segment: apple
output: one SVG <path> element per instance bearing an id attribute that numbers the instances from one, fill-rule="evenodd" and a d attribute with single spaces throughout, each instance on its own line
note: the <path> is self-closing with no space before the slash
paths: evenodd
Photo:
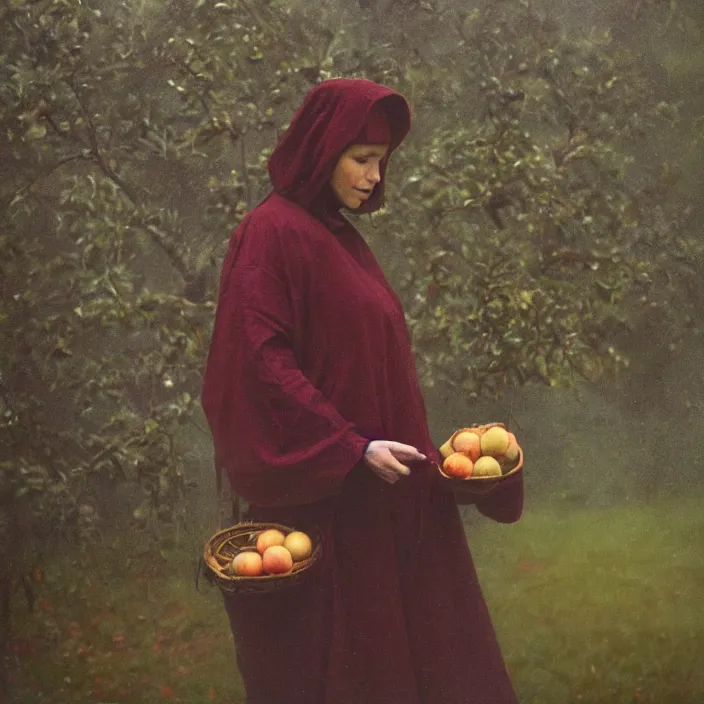
<path id="1" fill-rule="evenodd" d="M 515 435 L 512 433 L 508 433 L 509 437 L 509 445 L 504 455 L 509 462 L 514 462 L 518 459 L 520 450 Z"/>
<path id="2" fill-rule="evenodd" d="M 290 571 L 293 565 L 293 559 L 291 553 L 282 545 L 273 545 L 264 552 L 262 559 L 264 571 L 269 574 L 283 574 Z"/>
<path id="3" fill-rule="evenodd" d="M 309 536 L 305 533 L 301 531 L 293 531 L 286 536 L 283 545 L 290 553 L 294 562 L 296 562 L 307 558 L 312 554 L 313 548 L 312 542 Z"/>
<path id="4" fill-rule="evenodd" d="M 263 570 L 263 562 L 262 557 L 258 552 L 252 551 L 244 551 L 237 554 L 233 559 L 231 563 L 231 570 L 234 574 L 244 576 L 258 576 L 262 574 Z"/>
<path id="5" fill-rule="evenodd" d="M 452 443 L 453 448 L 456 452 L 460 452 L 467 455 L 473 463 L 481 455 L 481 443 L 480 436 L 473 432 L 469 431 L 462 431 L 455 437 Z"/>
<path id="6" fill-rule="evenodd" d="M 455 452 L 445 459 L 443 463 L 443 472 L 450 477 L 459 478 L 467 478 L 471 476 L 473 471 L 473 464 L 470 458 L 461 452 Z"/>
<path id="7" fill-rule="evenodd" d="M 486 455 L 495 456 L 504 454 L 509 447 L 510 439 L 507 431 L 499 426 L 495 426 L 488 429 L 481 437 L 480 443 L 482 455 Z"/>
<path id="8" fill-rule="evenodd" d="M 277 529 L 266 529 L 257 537 L 256 547 L 259 553 L 263 555 L 268 548 L 272 546 L 282 546 L 285 540 L 285 536 L 284 533 Z"/>
<path id="9" fill-rule="evenodd" d="M 495 458 L 488 455 L 480 457 L 474 465 L 473 477 L 500 476 L 502 473 L 499 462 Z"/>

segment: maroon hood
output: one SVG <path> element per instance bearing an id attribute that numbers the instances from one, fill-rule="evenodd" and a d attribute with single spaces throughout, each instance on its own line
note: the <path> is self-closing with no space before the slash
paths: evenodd
<path id="1" fill-rule="evenodd" d="M 380 181 L 369 198 L 354 213 L 367 213 L 376 211 L 383 206 L 385 172 L 392 152 L 397 148 L 409 132 L 411 120 L 410 108 L 405 98 L 394 90 L 366 79 L 331 79 L 318 84 L 308 92 L 302 104 L 294 115 L 288 129 L 282 136 L 268 162 L 269 172 L 274 191 L 303 207 L 326 220 L 332 219 L 341 206 L 331 189 L 329 182 L 340 156 L 356 139 L 361 132 L 373 106 L 380 101 L 387 114 L 391 130 L 390 149 L 380 164 Z"/>

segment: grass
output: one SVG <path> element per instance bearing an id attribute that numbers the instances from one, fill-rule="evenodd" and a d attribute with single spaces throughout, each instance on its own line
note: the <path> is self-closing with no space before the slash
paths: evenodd
<path id="1" fill-rule="evenodd" d="M 528 510 L 519 524 L 511 527 L 485 523 L 470 541 L 481 581 L 521 704 L 600 704 L 693 704 L 704 701 L 704 667 L 700 656 L 704 649 L 704 612 L 700 600 L 704 585 L 704 552 L 700 536 L 704 534 L 704 516 L 701 498 L 664 501 L 655 505 L 568 513 L 552 510 Z"/>
<path id="2" fill-rule="evenodd" d="M 480 579 L 521 704 L 694 704 L 704 700 L 704 613 L 700 601 L 704 579 L 701 537 L 704 533 L 702 498 L 667 500 L 646 507 L 628 506 L 598 511 L 529 507 L 519 524 L 504 526 L 485 521 L 468 526 L 468 534 Z M 219 593 L 206 582 L 195 592 L 193 562 L 198 546 L 153 557 L 134 535 L 109 538 L 95 552 L 57 555 L 45 569 L 33 615 L 19 599 L 15 606 L 12 676 L 21 704 L 72 702 L 150 704 L 168 702 L 240 704 L 244 699 L 236 668 L 231 637 Z"/>
<path id="3" fill-rule="evenodd" d="M 234 704 L 245 700 L 237 671 L 232 640 L 218 591 L 203 579 L 195 591 L 195 549 L 154 555 L 135 535 L 114 537 L 92 552 L 58 557 L 45 570 L 34 615 L 29 617 L 21 602 L 16 605 L 14 683 L 20 692 L 19 704 L 83 702 L 146 704 L 153 702 L 183 702 L 189 704 Z"/>

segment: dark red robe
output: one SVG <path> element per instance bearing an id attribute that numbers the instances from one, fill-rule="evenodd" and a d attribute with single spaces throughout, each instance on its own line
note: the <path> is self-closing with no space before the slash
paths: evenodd
<path id="1" fill-rule="evenodd" d="M 232 236 L 222 271 L 215 324 L 201 400 L 212 431 L 218 467 L 226 472 L 234 491 L 251 503 L 247 519 L 279 522 L 304 530 L 320 530 L 324 543 L 323 560 L 313 579 L 292 591 L 225 598 L 249 704 L 512 704 L 516 702 L 474 568 L 455 499 L 438 479 L 438 454 L 431 439 L 403 309 L 361 234 L 343 216 L 328 183 L 340 153 L 356 138 L 373 103 L 384 99 L 393 127 L 392 151 L 408 133 L 411 111 L 398 93 L 369 81 L 337 79 L 312 88 L 269 162 L 274 191 L 244 219 Z M 428 456 L 428 462 L 412 463 L 411 475 L 390 486 L 374 474 L 361 459 L 368 439 L 388 439 L 412 445 Z M 516 522 L 522 511 L 523 487 L 520 476 L 476 505 L 486 515 L 500 522 Z M 387 157 L 381 163 L 382 181 L 363 208 L 373 212 L 382 202 Z"/>

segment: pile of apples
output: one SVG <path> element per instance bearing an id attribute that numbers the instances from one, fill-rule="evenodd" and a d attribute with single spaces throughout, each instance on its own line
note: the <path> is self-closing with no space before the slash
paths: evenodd
<path id="1" fill-rule="evenodd" d="M 278 529 L 272 528 L 262 531 L 257 537 L 255 549 L 246 549 L 236 555 L 232 560 L 230 566 L 230 572 L 236 575 L 252 577 L 267 574 L 285 574 L 292 570 L 294 563 L 308 558 L 313 553 L 313 547 L 311 539 L 307 534 L 301 531 L 292 531 L 286 535 Z"/>
<path id="2" fill-rule="evenodd" d="M 450 477 L 463 479 L 499 476 L 511 469 L 515 466 L 520 453 L 520 449 L 514 434 L 499 426 L 494 426 L 487 429 L 465 429 L 456 433 L 450 441 L 450 452 L 444 460 L 442 468 L 443 473 Z"/>

